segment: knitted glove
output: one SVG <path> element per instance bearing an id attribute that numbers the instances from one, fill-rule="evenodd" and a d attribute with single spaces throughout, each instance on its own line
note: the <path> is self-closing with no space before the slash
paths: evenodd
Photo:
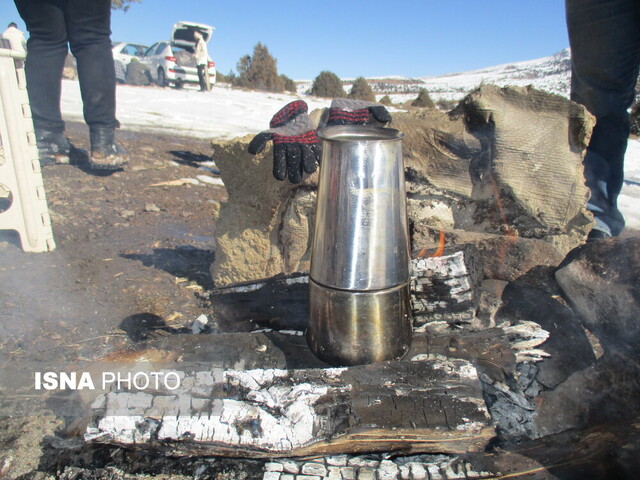
<path id="1" fill-rule="evenodd" d="M 291 183 L 299 183 L 302 179 L 303 171 L 310 174 L 316 170 L 321 154 L 321 145 L 315 129 L 308 114 L 308 106 L 303 100 L 297 100 L 288 104 L 275 114 L 270 123 L 270 129 L 260 133 L 253 138 L 248 147 L 249 153 L 256 155 L 263 151 L 267 141 L 273 140 L 273 174 L 276 179 L 283 180 L 286 175 Z"/>
<path id="2" fill-rule="evenodd" d="M 333 99 L 326 121 L 326 126 L 343 125 L 385 124 L 391 121 L 391 115 L 385 107 L 379 104 L 362 100 L 340 99 Z"/>

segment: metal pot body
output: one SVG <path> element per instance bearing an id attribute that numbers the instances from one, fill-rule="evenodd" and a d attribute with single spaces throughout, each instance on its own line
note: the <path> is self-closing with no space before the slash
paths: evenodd
<path id="1" fill-rule="evenodd" d="M 401 140 L 403 135 L 398 130 L 367 126 L 341 126 L 322 129 L 319 134 L 324 144 L 319 184 L 310 276 L 310 316 L 307 331 L 307 342 L 318 357 L 334 365 L 355 365 L 399 358 L 408 351 L 412 328 L 409 304 L 409 288 L 410 266 L 404 171 Z"/>
<path id="2" fill-rule="evenodd" d="M 412 328 L 409 294 L 409 284 L 375 291 L 353 291 L 328 288 L 318 284 L 310 278 L 309 287 L 309 310 L 310 320 L 306 333 L 307 343 L 317 357 L 332 365 L 357 365 L 402 358 L 408 350 L 411 342 Z"/>
<path id="3" fill-rule="evenodd" d="M 403 135 L 398 130 L 367 126 L 341 126 L 327 128 L 319 132 L 323 142 L 323 151 L 319 184 L 310 276 L 319 284 L 332 288 L 363 291 L 375 290 L 393 287 L 408 282 L 410 268 L 405 183 L 401 140 Z"/>

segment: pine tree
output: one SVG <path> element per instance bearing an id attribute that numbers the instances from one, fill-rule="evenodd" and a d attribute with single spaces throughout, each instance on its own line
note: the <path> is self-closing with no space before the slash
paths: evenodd
<path id="1" fill-rule="evenodd" d="M 374 102 L 376 101 L 374 92 L 367 82 L 365 78 L 361 77 L 358 77 L 353 84 L 350 92 L 347 98 L 353 99 Z"/>
<path id="2" fill-rule="evenodd" d="M 347 96 L 341 81 L 337 75 L 329 71 L 322 71 L 316 78 L 313 83 L 311 90 L 311 95 L 329 98 L 344 98 Z"/>
<path id="3" fill-rule="evenodd" d="M 280 92 L 284 90 L 284 82 L 277 72 L 277 62 L 271 55 L 267 47 L 259 42 L 254 48 L 252 56 L 246 55 L 241 58 L 237 64 L 238 76 L 238 85 L 244 87 L 275 92 Z"/>
<path id="4" fill-rule="evenodd" d="M 297 87 L 295 82 L 287 76 L 281 73 L 280 77 L 283 82 L 284 88 L 287 91 L 295 93 L 297 92 Z"/>

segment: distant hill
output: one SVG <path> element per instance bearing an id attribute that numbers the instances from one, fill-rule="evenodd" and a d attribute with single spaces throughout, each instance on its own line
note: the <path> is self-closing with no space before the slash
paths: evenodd
<path id="1" fill-rule="evenodd" d="M 512 85 L 523 86 L 531 85 L 538 89 L 569 97 L 571 64 L 570 59 L 570 49 L 568 48 L 553 55 L 538 59 L 500 65 L 476 70 L 429 77 L 412 78 L 400 77 L 371 78 L 367 79 L 378 98 L 384 95 L 389 95 L 394 103 L 402 103 L 415 98 L 421 88 L 426 88 L 434 101 L 457 101 L 461 99 L 468 93 L 482 84 L 494 84 L 500 86 Z M 298 92 L 306 92 L 310 87 L 311 81 L 298 82 Z M 349 91 L 352 79 L 344 79 L 345 91 Z"/>

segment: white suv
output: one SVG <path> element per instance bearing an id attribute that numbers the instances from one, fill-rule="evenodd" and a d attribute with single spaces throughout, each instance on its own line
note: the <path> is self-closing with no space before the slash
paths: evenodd
<path id="1" fill-rule="evenodd" d="M 182 21 L 173 26 L 171 37 L 171 41 L 163 41 L 157 42 L 147 49 L 140 61 L 149 67 L 154 81 L 158 86 L 167 86 L 173 83 L 178 89 L 186 83 L 198 83 L 197 67 L 194 55 L 195 40 L 193 35 L 196 30 L 202 34 L 204 40 L 208 43 L 213 34 L 214 27 L 203 24 Z M 209 57 L 208 70 L 211 86 L 216 83 L 216 73 L 215 64 Z"/>

